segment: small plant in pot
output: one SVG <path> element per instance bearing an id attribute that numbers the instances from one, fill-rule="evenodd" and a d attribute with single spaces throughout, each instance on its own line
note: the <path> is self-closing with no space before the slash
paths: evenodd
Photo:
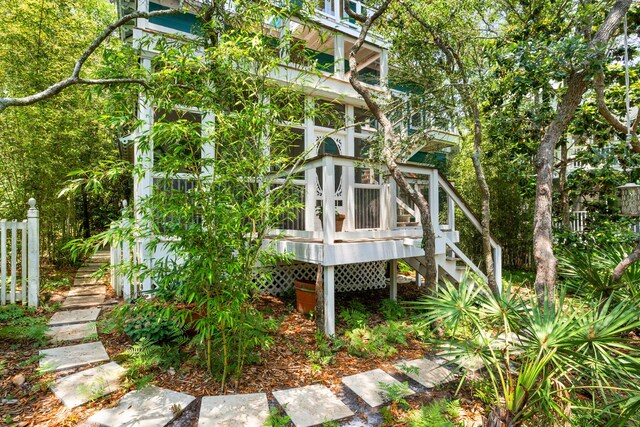
<path id="1" fill-rule="evenodd" d="M 340 213 L 336 208 L 335 213 L 335 231 L 339 232 L 342 231 L 344 221 L 347 215 Z M 316 211 L 317 215 L 319 217 L 321 224 L 323 221 L 323 206 L 321 205 L 316 207 Z"/>

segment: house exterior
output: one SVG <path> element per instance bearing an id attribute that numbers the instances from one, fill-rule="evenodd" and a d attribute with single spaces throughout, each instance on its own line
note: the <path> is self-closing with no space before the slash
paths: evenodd
<path id="1" fill-rule="evenodd" d="M 315 17 L 317 28 L 309 28 L 292 21 L 287 24 L 296 37 L 305 41 L 306 47 L 314 51 L 321 75 L 305 79 L 306 103 L 322 102 L 337 113 L 338 120 L 346 125 L 307 116 L 296 128 L 298 151 L 308 155 L 293 183 L 304 207 L 295 212 L 295 218 L 283 222 L 266 244 L 274 245 L 280 253 L 288 253 L 294 262 L 275 268 L 265 292 L 279 294 L 289 290 L 296 279 L 315 280 L 319 265 L 322 266 L 325 312 L 325 332 L 331 335 L 335 332 L 334 311 L 334 292 L 390 287 L 390 298 L 395 298 L 397 290 L 396 276 L 397 260 L 404 260 L 424 276 L 422 233 L 418 210 L 398 188 L 381 166 L 368 163 L 364 158 L 364 141 L 376 132 L 376 123 L 370 118 L 364 102 L 349 84 L 345 58 L 359 32 L 358 26 L 346 17 L 339 0 L 324 0 L 318 4 Z M 444 153 L 457 143 L 458 136 L 444 125 L 436 126 L 425 111 L 417 111 L 403 124 L 401 132 L 423 134 L 425 140 L 407 155 L 401 167 L 411 183 L 429 198 L 436 237 L 436 256 L 440 277 L 457 281 L 468 268 L 484 279 L 484 273 L 456 246 L 460 238 L 455 226 L 456 215 L 466 217 L 479 231 L 480 223 L 450 182 L 434 167 L 423 162 L 435 153 Z M 362 77 L 372 90 L 382 93 L 388 89 L 389 59 L 387 42 L 372 33 L 358 55 Z M 134 43 L 147 35 L 179 34 L 187 36 L 197 19 L 194 15 L 183 14 L 138 20 L 133 26 L 123 29 L 122 36 Z M 133 204 L 153 191 L 155 178 L 147 158 L 134 147 L 134 161 L 144 166 L 147 173 L 135 179 Z M 117 5 L 121 15 L 137 10 L 150 11 L 179 6 L 177 0 L 119 0 Z M 160 247 L 151 252 L 141 238 L 133 249 L 135 258 L 150 265 L 170 255 Z M 301 70 L 295 64 L 283 63 L 274 79 L 289 82 L 297 81 Z M 139 119 L 148 127 L 154 122 L 154 108 L 141 101 L 138 109 Z M 496 278 L 501 284 L 501 247 L 493 242 Z M 319 209 L 344 215 L 343 225 L 337 227 L 335 215 L 318 215 Z M 144 67 L 150 68 L 153 51 L 143 51 L 141 61 Z M 358 1 L 350 1 L 357 12 L 364 12 L 366 7 Z M 153 288 L 150 278 L 139 285 L 144 290 Z M 119 261 L 125 252 L 114 253 L 114 263 Z M 402 91 L 390 89 L 397 96 L 403 96 Z M 391 269 L 390 280 L 386 276 L 387 265 Z M 201 119 L 203 123 L 212 119 L 204 115 Z M 202 156 L 213 155 L 203 151 Z"/>

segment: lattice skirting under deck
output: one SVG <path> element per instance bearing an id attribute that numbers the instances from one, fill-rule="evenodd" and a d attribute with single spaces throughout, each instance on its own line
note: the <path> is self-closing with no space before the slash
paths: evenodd
<path id="1" fill-rule="evenodd" d="M 370 289 L 379 289 L 387 286 L 385 274 L 386 268 L 386 261 L 378 261 L 374 262 L 339 265 L 335 267 L 335 288 L 336 292 L 341 292 Z M 317 272 L 317 265 L 306 263 L 295 263 L 287 265 L 281 265 L 274 268 L 271 273 L 271 279 L 265 284 L 263 289 L 266 294 L 275 295 L 280 295 L 286 292 L 293 287 L 294 280 L 306 280 L 315 281 Z"/>

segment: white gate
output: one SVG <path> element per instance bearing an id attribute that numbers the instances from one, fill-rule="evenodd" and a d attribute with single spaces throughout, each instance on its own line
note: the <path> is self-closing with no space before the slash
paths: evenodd
<path id="1" fill-rule="evenodd" d="M 35 199 L 31 198 L 29 202 L 30 207 L 27 213 L 27 219 L 22 221 L 13 220 L 9 221 L 4 219 L 0 220 L 0 305 L 15 304 L 19 301 L 24 305 L 28 305 L 34 307 L 38 307 L 40 266 L 39 241 L 39 217 Z"/>

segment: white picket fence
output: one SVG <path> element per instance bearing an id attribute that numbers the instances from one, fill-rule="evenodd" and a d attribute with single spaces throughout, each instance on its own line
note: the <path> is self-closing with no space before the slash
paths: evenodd
<path id="1" fill-rule="evenodd" d="M 13 304 L 20 302 L 24 305 L 28 305 L 34 307 L 38 306 L 40 270 L 39 227 L 39 217 L 35 199 L 31 198 L 29 202 L 30 207 L 27 213 L 27 219 L 20 221 L 15 220 L 9 221 L 4 219 L 0 220 L 0 305 Z"/>
<path id="2" fill-rule="evenodd" d="M 140 259 L 141 245 L 140 239 L 131 238 L 122 240 L 111 244 L 110 252 L 111 284 L 117 295 L 126 301 L 140 297 L 142 292 L 146 290 L 150 290 L 150 279 L 142 280 L 139 276 L 139 267 L 145 263 Z M 124 229 L 130 229 L 130 219 L 124 215 L 121 219 L 111 225 L 112 229 L 120 227 Z M 125 210 L 127 206 L 127 202 L 123 200 L 122 205 Z"/>

